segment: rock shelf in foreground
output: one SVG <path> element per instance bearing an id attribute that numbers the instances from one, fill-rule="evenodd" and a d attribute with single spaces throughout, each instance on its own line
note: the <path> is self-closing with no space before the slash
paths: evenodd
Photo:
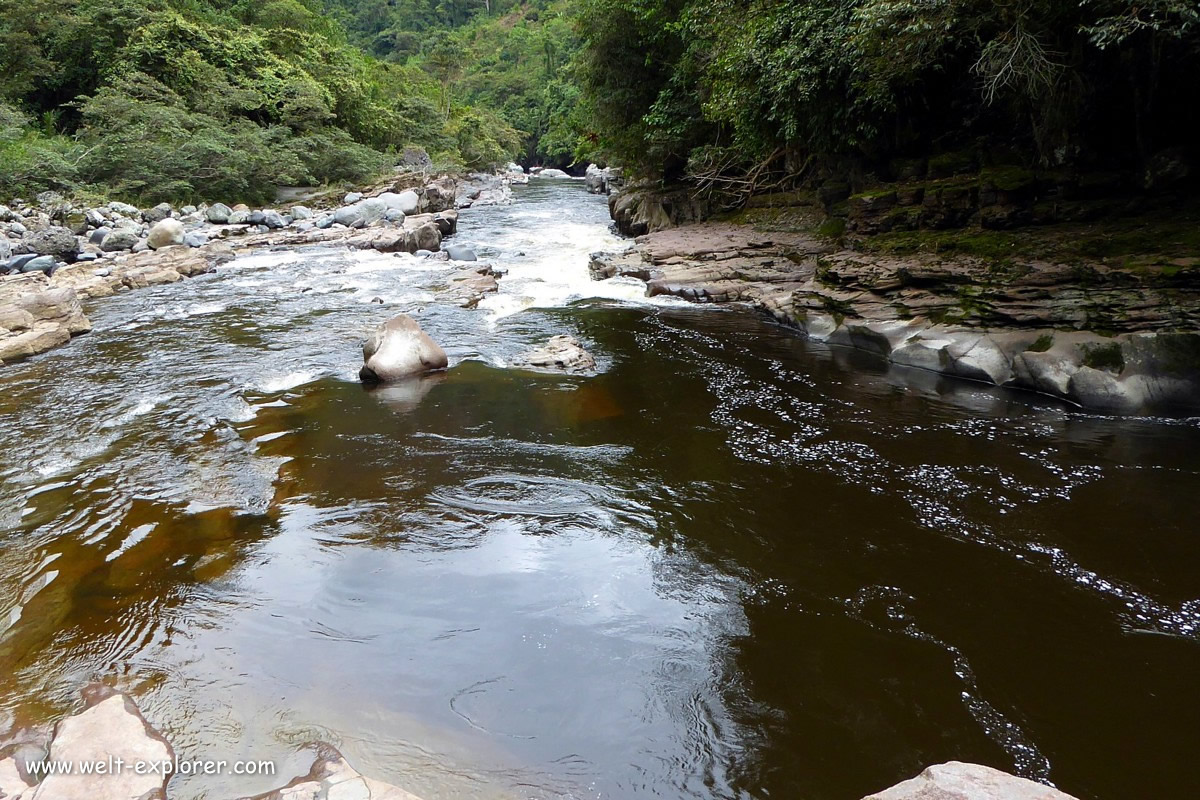
<path id="1" fill-rule="evenodd" d="M 0 797 L 4 800 L 165 800 L 170 775 L 131 769 L 127 765 L 173 763 L 178 756 L 166 739 L 145 720 L 132 697 L 95 684 L 84 690 L 85 710 L 58 723 L 46 746 L 26 745 L 0 759 Z M 950 762 L 930 767 L 918 776 L 862 800 L 1077 800 L 1058 790 L 981 765 Z M 331 744 L 314 743 L 315 759 L 309 772 L 272 791 L 238 800 L 421 800 L 415 794 L 359 773 Z M 88 774 L 48 775 L 39 784 L 26 772 L 25 764 L 47 759 L 49 763 L 121 764 L 121 768 Z"/>
<path id="2" fill-rule="evenodd" d="M 923 257 L 892 258 L 839 249 L 824 239 L 800 233 L 762 233 L 742 224 L 704 223 L 664 230 L 638 237 L 632 250 L 620 254 L 594 254 L 590 266 L 594 279 L 629 275 L 647 281 L 649 295 L 671 295 L 701 303 L 744 302 L 804 331 L 811 339 L 877 353 L 893 363 L 1000 386 L 1041 392 L 1093 410 L 1134 413 L 1157 410 L 1200 411 L 1200 333 L 1200 309 L 1200 282 L 1189 272 L 1150 274 L 1101 265 L 1093 267 L 1082 284 L 1077 266 L 1037 262 L 1014 264 L 1010 272 L 998 275 L 990 264 L 963 258 L 947 261 Z"/>

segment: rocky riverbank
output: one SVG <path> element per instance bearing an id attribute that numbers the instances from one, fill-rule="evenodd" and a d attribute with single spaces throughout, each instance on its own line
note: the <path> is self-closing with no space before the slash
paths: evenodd
<path id="1" fill-rule="evenodd" d="M 1021 255 L 1036 250 L 1014 234 L 1000 254 L 893 252 L 848 243 L 845 238 L 817 232 L 824 217 L 799 213 L 760 216 L 757 222 L 701 222 L 673 228 L 664 211 L 657 223 L 643 219 L 646 208 L 662 209 L 661 202 L 619 193 L 610 197 L 611 214 L 625 230 L 636 216 L 650 232 L 637 236 L 629 252 L 593 255 L 590 271 L 597 280 L 624 274 L 648 281 L 649 295 L 668 294 L 701 303 L 746 303 L 798 328 L 815 340 L 873 352 L 893 363 L 998 386 L 1040 392 L 1092 410 L 1128 413 L 1160 411 L 1194 414 L 1200 402 L 1200 258 L 1174 255 L 1152 259 L 1114 259 Z M 681 218 L 702 215 L 702 210 L 692 209 Z"/>
<path id="2" fill-rule="evenodd" d="M 218 769 L 219 754 L 210 761 L 194 761 L 195 756 L 177 752 L 168 740 L 146 720 L 133 698 L 105 686 L 92 684 L 83 691 L 83 709 L 45 732 L 19 731 L 9 735 L 0 751 L 0 799 L 18 800 L 166 800 L 172 771 Z M 1076 800 L 1063 792 L 982 765 L 951 762 L 931 767 L 914 778 L 862 800 Z M 311 769 L 277 789 L 239 800 L 421 800 L 406 790 L 361 774 L 330 744 L 315 741 L 307 746 L 315 754 Z"/>
<path id="3" fill-rule="evenodd" d="M 343 196 L 315 195 L 310 206 L 296 204 L 285 209 L 258 209 L 220 204 L 175 208 L 166 203 L 144 210 L 119 202 L 84 209 L 48 192 L 34 203 L 0 206 L 0 364 L 19 360 L 61 345 L 92 329 L 81 302 L 207 273 L 243 252 L 261 248 L 323 244 L 472 262 L 476 257 L 468 248 L 442 247 L 443 239 L 457 232 L 458 208 L 511 202 L 510 184 L 520 180 L 514 175 L 427 176 L 422 173 L 409 173 Z M 458 301 L 469 306 L 494 287 L 494 277 L 486 265 L 464 270 L 451 281 Z"/>

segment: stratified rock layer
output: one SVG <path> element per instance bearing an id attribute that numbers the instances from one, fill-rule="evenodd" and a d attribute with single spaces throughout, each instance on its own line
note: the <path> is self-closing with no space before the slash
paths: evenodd
<path id="1" fill-rule="evenodd" d="M 892 258 L 839 249 L 822 238 L 796 233 L 761 233 L 742 225 L 708 223 L 654 232 L 638 238 L 631 252 L 595 255 L 590 263 L 593 277 L 633 276 L 647 281 L 649 295 L 671 295 L 703 303 L 745 302 L 805 331 L 812 339 L 874 352 L 895 363 L 996 385 L 1043 392 L 1091 409 L 1129 413 L 1161 409 L 1187 411 L 1200 409 L 1200 333 L 1200 271 L 1193 268 L 1139 272 L 1100 264 L 1087 267 L 1034 261 L 1009 263 L 1001 270 L 981 259 Z"/>

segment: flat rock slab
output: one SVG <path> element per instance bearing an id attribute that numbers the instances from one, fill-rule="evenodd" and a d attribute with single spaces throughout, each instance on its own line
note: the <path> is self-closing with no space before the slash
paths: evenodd
<path id="1" fill-rule="evenodd" d="M 294 780 L 285 787 L 251 798 L 241 798 L 241 800 L 421 800 L 419 797 L 397 787 L 362 775 L 353 768 L 334 747 L 322 744 L 317 747 L 317 757 L 309 773 Z"/>
<path id="2" fill-rule="evenodd" d="M 173 762 L 174 753 L 167 741 L 147 723 L 132 700 L 125 694 L 93 695 L 94 703 L 81 713 L 63 720 L 56 728 L 47 763 L 54 765 L 68 765 L 72 774 L 59 773 L 46 776 L 32 793 L 31 800 L 163 800 L 169 773 L 163 766 Z"/>
<path id="3" fill-rule="evenodd" d="M 870 795 L 862 800 L 1078 800 L 1054 788 L 1023 779 L 986 766 L 960 762 L 949 762 L 930 767 L 918 776 L 879 793 Z"/>

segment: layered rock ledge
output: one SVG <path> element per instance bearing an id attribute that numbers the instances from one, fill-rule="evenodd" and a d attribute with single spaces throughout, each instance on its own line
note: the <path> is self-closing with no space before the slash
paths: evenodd
<path id="1" fill-rule="evenodd" d="M 641 235 L 627 253 L 593 255 L 590 267 L 594 279 L 631 275 L 648 282 L 648 295 L 672 295 L 700 303 L 744 303 L 759 308 L 819 341 L 875 352 L 893 363 L 1000 386 L 1044 393 L 1092 410 L 1131 413 L 1151 411 L 1193 412 L 1200 409 L 1200 277 L 1200 270 L 1191 262 L 1154 269 L 1007 258 L 1003 262 L 965 257 L 881 256 L 843 248 L 816 234 L 758 231 L 747 225 L 713 222 L 667 229 Z"/>

